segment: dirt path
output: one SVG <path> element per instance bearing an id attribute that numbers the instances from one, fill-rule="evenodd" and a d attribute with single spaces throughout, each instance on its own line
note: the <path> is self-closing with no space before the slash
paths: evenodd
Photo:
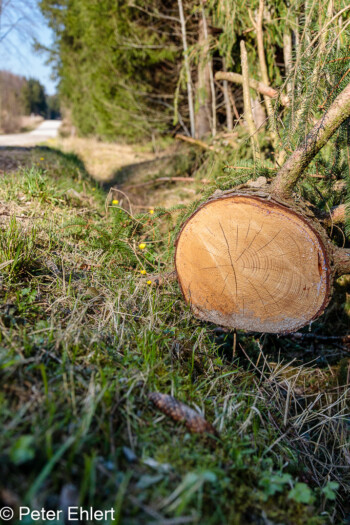
<path id="1" fill-rule="evenodd" d="M 8 146 L 12 146 L 25 147 L 37 145 L 46 141 L 53 138 L 57 137 L 59 128 L 62 122 L 58 120 L 45 120 L 34 130 L 26 133 L 10 134 L 4 135 L 0 135 L 0 146 L 4 147 Z"/>

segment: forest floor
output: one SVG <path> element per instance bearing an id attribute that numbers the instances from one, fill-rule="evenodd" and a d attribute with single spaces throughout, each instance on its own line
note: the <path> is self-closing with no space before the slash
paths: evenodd
<path id="1" fill-rule="evenodd" d="M 312 334 L 323 334 L 325 339 L 310 338 L 308 328 L 300 338 L 225 333 L 218 327 L 195 320 L 182 298 L 177 283 L 168 278 L 158 285 L 153 276 L 173 270 L 173 245 L 182 209 L 168 210 L 178 201 L 190 203 L 204 183 L 153 182 L 163 176 L 186 176 L 183 153 L 176 149 L 160 155 L 122 148 L 131 158 L 118 160 L 106 145 L 106 160 L 92 152 L 88 143 L 78 142 L 74 148 L 81 158 L 68 152 L 68 143 L 60 149 L 44 148 L 2 151 L 0 198 L 0 345 L 1 417 L 0 502 L 17 510 L 20 505 L 66 510 L 69 505 L 115 510 L 115 519 L 106 523 L 181 525 L 187 523 L 210 524 L 307 524 L 346 523 L 350 513 L 347 495 L 350 489 L 349 424 L 348 407 L 349 345 L 327 341 L 327 336 L 346 333 L 348 324 L 347 279 L 338 280 L 333 301 L 324 317 L 312 326 Z M 147 396 L 154 391 L 172 395 L 202 414 L 216 428 L 217 436 L 192 434 L 181 422 L 176 422 L 156 409 Z"/>

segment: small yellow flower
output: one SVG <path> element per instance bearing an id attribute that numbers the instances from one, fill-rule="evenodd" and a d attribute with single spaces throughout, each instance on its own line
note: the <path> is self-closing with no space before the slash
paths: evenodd
<path id="1" fill-rule="evenodd" d="M 147 271 L 146 273 L 146 270 L 142 269 L 141 271 L 140 269 L 140 273 L 143 275 L 146 275 Z"/>
<path id="2" fill-rule="evenodd" d="M 146 248 L 146 244 L 145 243 L 141 243 L 140 245 L 139 243 L 139 249 L 143 250 L 144 249 Z"/>
<path id="3" fill-rule="evenodd" d="M 95 191 L 97 189 L 93 187 L 92 190 L 93 191 Z"/>
<path id="4" fill-rule="evenodd" d="M 151 285 L 152 283 L 151 279 L 150 281 L 149 279 L 147 282 L 148 285 Z"/>
<path id="5" fill-rule="evenodd" d="M 152 209 L 150 209 L 149 212 L 152 216 L 154 214 L 154 210 Z"/>
<path id="6" fill-rule="evenodd" d="M 42 157 L 41 156 L 40 161 L 43 161 L 45 159 Z"/>
<path id="7" fill-rule="evenodd" d="M 119 201 L 115 199 L 113 200 L 112 201 L 113 206 L 114 205 L 118 205 L 119 203 Z"/>

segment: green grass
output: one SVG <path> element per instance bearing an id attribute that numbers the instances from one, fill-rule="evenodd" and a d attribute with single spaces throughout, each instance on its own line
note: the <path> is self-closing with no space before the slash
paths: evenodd
<path id="1" fill-rule="evenodd" d="M 252 361 L 238 348 L 236 357 L 232 359 L 230 335 L 217 334 L 214 327 L 193 318 L 181 297 L 177 284 L 171 281 L 160 288 L 147 285 L 148 275 L 171 269 L 173 236 L 176 214 L 142 214 L 134 218 L 117 207 L 105 208 L 105 193 L 91 181 L 77 158 L 49 150 L 37 152 L 45 158 L 33 163 L 33 167 L 7 175 L 1 181 L 0 198 L 5 214 L 1 215 L 0 246 L 0 348 L 1 500 L 4 505 L 55 508 L 64 505 L 62 495 L 71 483 L 81 506 L 116 510 L 116 523 L 132 524 L 155 523 L 178 523 L 223 524 L 265 523 L 304 524 L 341 523 L 347 509 L 344 494 L 349 490 L 348 455 L 349 429 L 347 415 L 348 389 L 339 383 L 336 366 L 330 375 L 314 367 L 295 367 L 269 363 L 265 356 L 272 341 L 265 343 L 256 336 L 239 335 L 239 342 Z M 221 437 L 213 439 L 190 434 L 183 425 L 164 416 L 148 401 L 147 394 L 153 391 L 168 393 L 202 412 L 217 428 Z M 318 389 L 325 390 L 318 399 Z"/>

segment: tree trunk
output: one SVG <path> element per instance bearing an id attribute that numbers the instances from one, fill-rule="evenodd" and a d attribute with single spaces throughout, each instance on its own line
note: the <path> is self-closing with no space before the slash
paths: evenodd
<path id="1" fill-rule="evenodd" d="M 329 239 L 327 234 L 320 222 L 306 205 L 295 203 L 291 197 L 292 189 L 307 166 L 344 120 L 350 116 L 350 83 L 335 100 L 301 145 L 286 162 L 271 185 L 258 189 L 245 186 L 224 192 L 218 191 L 192 214 L 183 226 L 176 243 L 175 262 L 178 280 L 185 299 L 190 305 L 195 316 L 228 328 L 273 333 L 287 333 L 295 331 L 315 320 L 323 313 L 331 297 L 334 276 L 350 272 L 350 250 L 337 248 Z M 331 219 L 345 214 L 342 206 L 331 213 Z"/>
<path id="2" fill-rule="evenodd" d="M 259 60 L 261 76 L 262 80 L 265 85 L 269 86 L 269 80 L 266 62 L 263 38 L 263 28 L 264 6 L 264 0 L 259 0 L 259 7 L 257 19 L 256 24 L 257 43 Z M 264 98 L 266 106 L 268 117 L 272 119 L 273 117 L 273 111 L 270 98 L 264 94 Z"/>
<path id="3" fill-rule="evenodd" d="M 210 56 L 209 63 L 209 74 L 210 82 L 211 100 L 212 110 L 211 114 L 212 118 L 211 124 L 212 124 L 211 128 L 212 136 L 214 137 L 216 136 L 217 128 L 216 104 L 216 96 L 214 79 L 212 58 Z M 208 43 L 208 55 L 210 52 L 210 43 L 209 32 L 206 15 L 205 16 L 205 12 L 202 1 L 202 16 L 204 32 L 204 35 Z"/>
<path id="4" fill-rule="evenodd" d="M 259 146 L 253 114 L 252 110 L 250 93 L 249 80 L 249 76 L 248 59 L 244 41 L 242 39 L 240 43 L 241 57 L 241 62 L 243 82 L 244 115 L 245 122 L 246 122 L 251 141 L 254 159 L 260 159 L 260 153 Z"/>
<path id="5" fill-rule="evenodd" d="M 230 99 L 229 88 L 227 80 L 223 80 L 223 90 L 225 106 L 226 114 L 226 126 L 229 131 L 233 131 L 233 118 Z M 225 60 L 223 57 L 223 65 L 224 71 L 226 71 Z"/>
<path id="6" fill-rule="evenodd" d="M 193 99 L 192 86 L 190 66 L 188 55 L 188 48 L 187 41 L 185 20 L 183 8 L 182 0 L 178 0 L 179 14 L 180 21 L 181 27 L 181 31 L 183 44 L 184 60 L 184 64 L 186 75 L 187 90 L 188 100 L 189 113 L 191 132 L 191 136 L 194 137 L 195 133 L 195 123 L 194 112 Z"/>
<path id="7" fill-rule="evenodd" d="M 197 104 L 198 108 L 196 112 L 196 138 L 200 139 L 211 133 L 212 125 L 212 103 L 211 80 L 210 75 L 211 63 L 208 59 L 209 48 L 205 28 L 205 20 L 202 16 L 199 22 L 199 31 L 198 44 L 200 48 L 200 53 L 198 65 L 198 74 L 196 90 L 197 94 Z"/>
<path id="8" fill-rule="evenodd" d="M 261 101 L 257 98 L 252 98 L 251 96 L 251 101 L 252 113 L 255 126 L 258 131 L 266 122 L 266 115 L 264 107 L 264 104 L 260 102 Z"/>

